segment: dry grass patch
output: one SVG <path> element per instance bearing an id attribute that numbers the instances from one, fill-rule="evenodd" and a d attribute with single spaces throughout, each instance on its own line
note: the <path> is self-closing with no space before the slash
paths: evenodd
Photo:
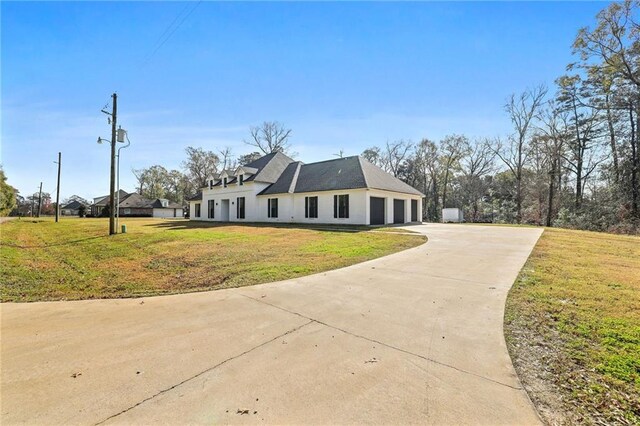
<path id="1" fill-rule="evenodd" d="M 24 219 L 2 223 L 0 230 L 0 301 L 66 300 L 142 296 L 209 290 L 255 284 L 297 277 L 353 264 L 416 246 L 426 241 L 423 236 L 404 235 L 376 232 L 344 232 L 287 226 L 261 226 L 202 223 L 179 220 L 127 219 L 128 233 L 107 237 L 108 223 L 106 219 L 63 218 L 57 225 L 50 219 Z"/>
<path id="2" fill-rule="evenodd" d="M 508 346 L 520 377 L 543 417 L 551 424 L 640 424 L 640 238 L 582 231 L 546 229 L 509 294 L 505 318 L 505 330 Z"/>

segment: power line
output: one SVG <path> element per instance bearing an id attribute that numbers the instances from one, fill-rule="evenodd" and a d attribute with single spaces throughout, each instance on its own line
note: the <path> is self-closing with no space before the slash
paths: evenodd
<path id="1" fill-rule="evenodd" d="M 186 14 L 185 13 L 190 5 L 186 5 L 171 23 L 165 29 L 158 39 L 153 50 L 144 60 L 141 65 L 142 66 L 146 65 L 155 54 L 173 35 L 202 2 L 202 0 L 196 2 Z M 179 20 L 182 15 L 184 15 L 181 20 Z"/>

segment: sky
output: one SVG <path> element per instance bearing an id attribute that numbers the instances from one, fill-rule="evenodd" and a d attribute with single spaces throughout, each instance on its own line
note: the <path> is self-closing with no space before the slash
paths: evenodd
<path id="1" fill-rule="evenodd" d="M 42 181 L 44 191 L 55 195 L 58 152 L 62 152 L 61 200 L 74 194 L 88 199 L 109 193 L 109 147 L 95 143 L 98 137 L 110 138 L 110 127 L 101 109 L 110 102 L 112 92 L 118 92 L 118 124 L 127 130 L 132 145 L 121 152 L 120 187 L 133 192 L 136 182 L 131 170 L 159 164 L 169 169 L 180 169 L 188 145 L 216 151 L 229 146 L 236 156 L 255 151 L 245 143 L 251 126 L 275 119 L 292 130 L 291 143 L 299 161 L 310 162 L 334 158 L 338 152 L 355 156 L 368 147 L 400 139 L 417 142 L 426 137 L 435 141 L 449 134 L 464 134 L 473 139 L 509 134 L 510 124 L 503 107 L 509 95 L 545 83 L 553 92 L 553 82 L 575 58 L 570 49 L 579 27 L 593 26 L 597 12 L 608 5 L 603 2 L 348 2 L 328 3 L 302 2 L 4 2 L 0 2 L 1 162 L 9 182 L 25 196 L 35 192 Z"/>

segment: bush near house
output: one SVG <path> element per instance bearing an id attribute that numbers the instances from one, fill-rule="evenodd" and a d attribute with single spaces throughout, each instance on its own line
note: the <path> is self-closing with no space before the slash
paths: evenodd
<path id="1" fill-rule="evenodd" d="M 209 290 L 249 285 L 297 277 L 353 264 L 419 245 L 426 241 L 422 235 L 401 234 L 388 232 L 341 232 L 333 230 L 316 230 L 302 227 L 237 225 L 191 222 L 182 220 L 128 219 L 119 222 L 128 226 L 128 233 L 108 236 L 108 221 L 104 219 L 69 219 L 55 223 L 49 219 L 13 221 L 1 224 L 0 241 L 0 300 L 4 302 L 130 297 Z"/>
<path id="2" fill-rule="evenodd" d="M 546 229 L 508 296 L 505 317 L 505 333 L 509 349 L 520 378 L 543 418 L 550 424 L 640 424 L 640 237 L 616 235 L 582 231 Z"/>

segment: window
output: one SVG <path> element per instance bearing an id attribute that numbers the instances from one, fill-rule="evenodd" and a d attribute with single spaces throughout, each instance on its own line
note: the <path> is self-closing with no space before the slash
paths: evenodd
<path id="1" fill-rule="evenodd" d="M 245 197 L 238 197 L 237 200 L 237 206 L 236 204 L 237 210 L 237 218 L 240 219 L 245 219 Z"/>
<path id="2" fill-rule="evenodd" d="M 318 218 L 318 198 L 317 196 L 314 196 L 310 197 L 305 197 L 305 218 Z"/>
<path id="3" fill-rule="evenodd" d="M 334 218 L 349 218 L 349 195 L 334 195 Z"/>
<path id="4" fill-rule="evenodd" d="M 131 209 L 129 208 L 125 208 L 124 210 L 124 214 L 126 215 L 130 215 L 131 213 Z"/>
<path id="5" fill-rule="evenodd" d="M 271 198 L 273 199 L 268 199 L 268 217 L 271 218 L 277 218 L 278 216 L 278 199 L 276 198 Z"/>
<path id="6" fill-rule="evenodd" d="M 223 180 L 223 187 L 226 188 L 227 186 L 227 177 L 224 177 Z"/>
<path id="7" fill-rule="evenodd" d="M 200 217 L 201 209 L 201 205 L 200 203 L 196 203 L 194 207 L 195 207 L 194 216 L 195 217 Z"/>
<path id="8" fill-rule="evenodd" d="M 213 184 L 213 180 L 209 180 L 209 189 L 212 189 Z"/>
<path id="9" fill-rule="evenodd" d="M 208 200 L 208 218 L 213 219 L 214 217 L 214 207 L 215 205 L 214 200 Z"/>
<path id="10" fill-rule="evenodd" d="M 239 175 L 238 180 L 240 186 L 242 186 L 244 182 L 244 175 L 240 174 L 242 175 Z"/>

